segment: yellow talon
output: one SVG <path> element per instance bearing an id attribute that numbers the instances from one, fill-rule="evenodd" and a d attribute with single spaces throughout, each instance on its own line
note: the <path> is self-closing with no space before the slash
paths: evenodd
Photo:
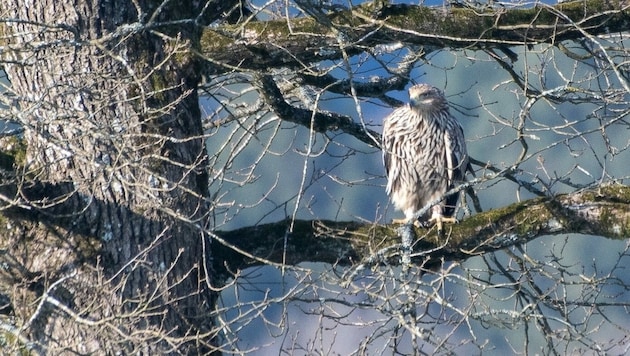
<path id="1" fill-rule="evenodd" d="M 458 223 L 457 219 L 453 217 L 445 217 L 441 215 L 433 215 L 429 220 L 429 222 L 434 222 L 437 227 L 438 232 L 443 230 L 443 224 L 446 223 Z"/>

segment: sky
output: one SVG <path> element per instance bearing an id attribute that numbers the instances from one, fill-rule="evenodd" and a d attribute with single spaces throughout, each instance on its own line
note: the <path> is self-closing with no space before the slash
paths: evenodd
<path id="1" fill-rule="evenodd" d="M 383 223 L 402 216 L 392 208 L 384 191 L 385 180 L 380 150 L 344 134 L 311 135 L 307 129 L 281 122 L 271 114 L 260 114 L 249 122 L 216 130 L 209 141 L 210 153 L 228 147 L 218 162 L 228 161 L 234 151 L 239 153 L 226 169 L 235 183 L 212 184 L 227 207 L 217 217 L 217 229 L 226 230 L 289 218 L 347 220 Z M 222 296 L 222 304 L 232 309 L 224 315 L 227 320 L 237 320 L 231 336 L 239 340 L 238 346 L 252 355 L 284 354 L 279 350 L 305 345 L 330 354 L 350 354 L 366 337 L 375 336 L 368 354 L 377 354 L 388 348 L 396 322 L 387 315 L 372 308 L 350 310 L 340 303 L 311 301 L 335 299 L 347 302 L 367 301 L 378 305 L 361 286 L 380 274 L 368 274 L 348 289 L 335 286 L 334 266 L 305 262 L 301 272 L 265 267 L 248 269 Z M 610 282 L 595 298 L 599 300 L 629 301 L 630 296 L 617 288 L 622 283 L 630 284 L 624 269 L 630 265 L 626 241 L 614 241 L 595 236 L 564 235 L 541 238 L 511 251 L 472 258 L 454 267 L 439 291 L 451 298 L 453 305 L 462 307 L 471 306 L 473 294 L 499 310 L 516 310 L 515 300 L 509 298 L 510 289 L 499 288 L 501 274 L 487 275 L 488 268 L 511 268 L 515 260 L 510 254 L 528 257 L 547 265 L 534 266 L 536 282 L 552 295 L 563 295 L 568 298 L 592 297 L 584 280 L 597 277 Z M 622 121 L 602 131 L 596 105 L 579 99 L 564 103 L 542 99 L 535 102 L 526 116 L 524 131 L 528 144 L 527 158 L 519 167 L 524 170 L 517 178 L 543 186 L 554 194 L 569 193 L 581 187 L 617 179 L 627 182 L 629 174 L 628 131 Z M 528 102 L 510 76 L 497 62 L 481 51 L 444 49 L 432 53 L 417 64 L 411 74 L 412 83 L 426 82 L 443 89 L 454 113 L 464 128 L 470 156 L 499 167 L 508 167 L 517 161 L 522 151 L 515 126 Z M 589 90 L 618 86 L 613 78 L 597 74 L 597 60 L 578 64 L 551 46 L 511 47 L 519 58 L 512 66 L 534 88 L 543 91 L 558 90 L 569 85 Z M 533 315 L 530 324 L 518 324 L 505 313 L 503 326 L 474 320 L 453 330 L 452 340 L 475 340 L 471 343 L 449 346 L 459 353 L 507 354 L 516 351 L 539 351 L 544 342 Z M 380 133 L 383 118 L 394 109 L 381 102 L 362 98 L 359 102 L 330 93 L 322 93 L 317 108 L 347 115 Z M 585 316 L 582 309 L 575 307 L 568 318 L 590 335 L 585 344 L 571 344 L 565 351 L 589 351 L 581 348 L 625 331 L 610 326 L 617 323 L 628 329 L 628 322 L 617 319 L 625 314 L 602 312 L 610 323 L 598 316 Z M 535 196 L 505 180 L 494 179 L 475 186 L 485 211 Z M 374 57 L 362 55 L 351 58 L 354 79 L 368 81 L 371 77 L 387 75 L 380 63 L 395 64 L 409 49 L 402 49 Z M 489 279 L 484 290 L 477 290 L 461 282 L 462 275 L 468 280 Z M 202 109 L 210 115 L 217 112 L 217 102 L 206 97 Z M 581 276 L 566 288 L 556 286 L 557 279 Z M 255 105 L 256 95 L 242 95 L 244 105 Z M 388 94 L 403 101 L 409 100 L 404 90 Z M 411 352 L 408 335 L 402 338 L 401 350 Z M 343 79 L 348 73 L 340 66 L 331 72 Z M 417 277 L 420 285 L 431 285 L 430 277 Z M 289 354 L 309 354 L 303 349 L 294 348 Z M 397 290 L 394 280 L 382 292 Z M 334 315 L 346 315 L 342 322 L 335 322 Z M 424 352 L 433 353 L 432 346 L 426 342 Z M 436 334 L 450 331 L 435 325 Z M 605 44 L 616 44 L 614 39 L 600 39 Z M 256 139 L 246 140 L 250 132 L 256 132 Z M 319 64 L 320 68 L 337 64 L 327 62 Z M 476 166 L 478 176 L 488 173 Z M 390 330 L 377 338 L 374 333 Z"/>

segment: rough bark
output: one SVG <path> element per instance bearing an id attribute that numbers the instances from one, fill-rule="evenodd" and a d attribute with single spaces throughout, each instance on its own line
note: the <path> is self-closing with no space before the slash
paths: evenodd
<path id="1" fill-rule="evenodd" d="M 204 170 L 206 157 L 196 89 L 200 78 L 190 49 L 198 45 L 200 29 L 191 19 L 203 12 L 195 1 L 166 4 L 158 11 L 161 1 L 133 1 L 34 1 L 30 7 L 13 0 L 3 0 L 0 6 L 9 10 L 2 15 L 15 20 L 6 23 L 7 49 L 3 53 L 16 107 L 22 110 L 15 119 L 24 127 L 23 136 L 27 146 L 21 174 L 32 182 L 10 189 L 15 195 L 4 197 L 27 210 L 16 210 L 1 246 L 10 265 L 4 276 L 23 289 L 12 298 L 22 336 L 34 342 L 34 349 L 55 355 L 67 350 L 80 353 L 193 352 L 208 351 L 212 341 L 212 311 L 215 295 L 208 287 L 203 255 L 206 223 L 207 174 Z"/>
<path id="2" fill-rule="evenodd" d="M 229 25 L 203 30 L 198 26 L 236 5 L 239 1 L 179 1 L 158 9 L 162 1 L 123 1 L 76 1 L 74 5 L 52 0 L 38 0 L 28 7 L 15 0 L 0 0 L 8 21 L 3 32 L 7 42 L 2 54 L 14 93 L 12 105 L 20 110 L 14 119 L 23 126 L 27 157 L 1 162 L 4 169 L 15 164 L 20 170 L 4 176 L 2 234 L 0 249 L 0 314 L 12 313 L 21 324 L 0 323 L 0 327 L 41 353 L 90 352 L 128 353 L 197 352 L 210 350 L 215 331 L 210 318 L 216 297 L 209 285 L 222 282 L 233 271 L 259 263 L 293 263 L 317 261 L 347 265 L 380 263 L 381 259 L 400 260 L 399 236 L 391 227 L 335 222 L 300 222 L 289 236 L 284 223 L 215 233 L 211 265 L 207 225 L 205 156 L 197 93 L 200 76 L 236 71 L 267 70 L 271 67 L 303 68 L 325 59 L 336 59 L 379 44 L 396 42 L 423 47 L 424 52 L 443 47 L 478 48 L 569 40 L 583 35 L 579 28 L 591 34 L 627 30 L 629 21 L 620 2 L 590 1 L 480 14 L 472 9 L 438 10 L 415 6 L 392 6 L 381 9 L 359 8 L 331 14 L 328 26 L 307 18 L 294 21 L 290 30 L 285 20 Z M 628 237 L 628 187 L 610 187 L 551 198 L 543 198 L 484 213 L 451 227 L 446 245 L 429 232 L 418 230 L 417 257 L 423 260 L 432 249 L 431 258 L 462 259 L 555 233 L 592 233 L 613 237 Z M 257 76 L 265 103 L 281 117 L 322 132 L 341 130 L 371 145 L 378 141 L 378 135 L 340 115 L 312 112 L 289 106 L 269 75 Z M 404 87 L 404 80 L 380 86 L 378 92 Z M 349 93 L 350 85 L 328 83 L 330 89 Z M 206 269 L 219 271 L 211 281 Z M 325 76 L 304 79 L 321 83 Z"/>
<path id="3" fill-rule="evenodd" d="M 439 236 L 435 230 L 415 229 L 416 239 L 413 247 L 417 263 L 425 263 L 427 259 L 461 261 L 473 256 L 529 242 L 539 237 L 557 234 L 584 234 L 595 235 L 616 239 L 624 239 L 630 236 L 630 187 L 613 184 L 563 195 L 538 198 L 477 214 L 456 224 L 449 224 L 444 235 Z M 255 227 L 217 233 L 218 242 L 214 247 L 215 254 L 226 257 L 215 261 L 215 269 L 221 278 L 230 277 L 230 272 L 264 263 L 286 263 L 291 265 L 307 261 L 328 263 L 347 267 L 379 264 L 385 262 L 396 265 L 401 263 L 402 249 L 398 226 L 369 224 L 354 222 L 311 221 L 294 222 L 294 233 L 287 236 L 288 222 L 281 222 Z M 284 238 L 288 241 L 285 249 Z"/>

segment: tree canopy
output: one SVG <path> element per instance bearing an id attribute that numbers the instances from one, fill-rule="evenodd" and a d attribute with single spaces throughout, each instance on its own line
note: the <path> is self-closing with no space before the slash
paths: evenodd
<path id="1" fill-rule="evenodd" d="M 275 352 L 288 354 L 579 353 L 622 353 L 628 346 L 628 238 L 630 229 L 628 106 L 630 99 L 628 49 L 629 7 L 624 1 L 583 0 L 557 3 L 454 2 L 439 4 L 381 1 L 251 0 L 163 1 L 144 0 L 78 1 L 74 4 L 35 0 L 28 6 L 16 0 L 0 0 L 0 62 L 4 75 L 0 112 L 4 125 L 0 145 L 0 346 L 11 354 L 234 354 Z M 379 145 L 382 117 L 407 101 L 406 87 L 424 81 L 442 88 L 465 131 L 475 175 L 453 190 L 465 197 L 456 223 L 443 231 L 390 224 L 398 214 L 387 200 Z"/>

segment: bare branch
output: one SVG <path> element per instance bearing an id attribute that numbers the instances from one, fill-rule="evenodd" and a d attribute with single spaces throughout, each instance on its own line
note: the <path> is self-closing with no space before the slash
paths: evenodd
<path id="1" fill-rule="evenodd" d="M 363 126 L 355 122 L 349 117 L 331 112 L 318 111 L 314 113 L 310 110 L 294 107 L 287 103 L 271 75 L 258 75 L 256 80 L 259 82 L 259 87 L 262 92 L 263 99 L 281 119 L 299 124 L 305 127 L 312 127 L 315 132 L 324 133 L 331 131 L 340 131 L 353 136 L 359 140 L 373 146 L 380 145 L 372 138 L 381 136 L 377 133 L 370 130 L 366 131 Z M 315 121 L 311 126 L 311 120 Z"/>
<path id="2" fill-rule="evenodd" d="M 336 12 L 330 17 L 335 29 L 342 32 L 352 45 L 345 49 L 350 54 L 363 53 L 363 48 L 385 43 L 400 43 L 423 46 L 426 54 L 436 48 L 484 48 L 559 42 L 581 37 L 586 33 L 593 35 L 627 30 L 628 21 L 624 14 L 624 2 L 608 2 L 596 0 L 584 2 L 579 1 L 563 3 L 553 6 L 539 6 L 528 8 L 498 8 L 481 14 L 472 9 L 462 8 L 450 9 L 403 5 L 392 5 L 375 14 L 369 6 L 358 7 L 351 10 Z M 261 23 L 248 23 L 234 36 L 227 25 L 223 30 L 208 29 L 204 31 L 201 44 L 203 57 L 212 59 L 212 65 L 205 68 L 208 75 L 226 72 L 236 68 L 253 70 L 274 67 L 303 68 L 305 64 L 341 58 L 337 37 L 329 27 L 321 24 L 312 18 L 291 19 L 291 29 L 287 27 L 286 19 Z"/>

